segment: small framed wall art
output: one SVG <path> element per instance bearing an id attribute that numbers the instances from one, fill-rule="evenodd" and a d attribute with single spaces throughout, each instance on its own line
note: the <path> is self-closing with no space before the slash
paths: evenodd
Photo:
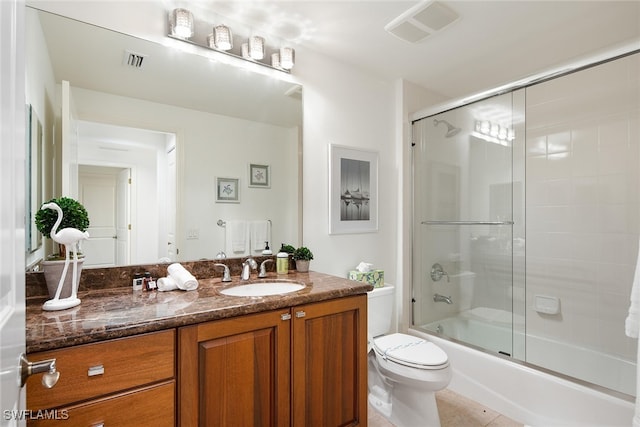
<path id="1" fill-rule="evenodd" d="M 239 178 L 230 178 L 216 177 L 216 197 L 215 201 L 218 203 L 240 203 L 239 194 Z"/>
<path id="2" fill-rule="evenodd" d="M 270 172 L 270 166 L 261 164 L 249 164 L 249 187 L 258 188 L 270 188 L 271 175 Z"/>
<path id="3" fill-rule="evenodd" d="M 329 145 L 329 209 L 329 234 L 342 234 L 376 232 L 378 228 L 378 152 L 358 149 L 336 145 Z"/>

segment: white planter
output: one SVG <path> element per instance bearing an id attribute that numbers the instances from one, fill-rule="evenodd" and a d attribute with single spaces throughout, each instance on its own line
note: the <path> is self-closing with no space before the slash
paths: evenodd
<path id="1" fill-rule="evenodd" d="M 295 261 L 296 265 L 296 270 L 299 272 L 308 272 L 309 270 L 309 268 L 310 260 L 297 260 Z"/>
<path id="2" fill-rule="evenodd" d="M 56 261 L 42 261 L 41 264 L 45 277 L 50 298 L 54 298 L 55 296 L 62 272 L 64 267 L 65 262 L 64 260 Z M 72 292 L 72 287 L 71 287 L 73 275 L 73 259 L 71 259 L 69 265 L 61 293 L 59 297 L 60 299 L 70 297 Z M 79 285 L 80 277 L 84 260 L 84 258 L 79 258 L 77 264 L 77 280 Z"/>

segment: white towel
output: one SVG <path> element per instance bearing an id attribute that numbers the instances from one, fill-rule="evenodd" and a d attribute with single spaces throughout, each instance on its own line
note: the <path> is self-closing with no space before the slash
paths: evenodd
<path id="1" fill-rule="evenodd" d="M 184 290 L 194 290 L 198 288 L 198 282 L 193 275 L 180 264 L 175 262 L 167 267 L 167 271 L 173 280 L 175 281 L 178 288 Z"/>
<path id="2" fill-rule="evenodd" d="M 640 327 L 640 244 L 639 242 L 638 258 L 631 290 L 630 303 L 629 312 L 625 322 L 625 334 L 632 338 L 638 338 L 638 334 Z M 635 411 L 632 423 L 633 427 L 640 427 L 640 393 L 635 393 L 637 394 L 635 406 Z M 640 370 L 636 375 L 636 389 L 640 391 Z M 637 366 L 640 366 L 640 340 L 638 341 L 637 356 Z"/>
<path id="3" fill-rule="evenodd" d="M 261 252 L 265 247 L 265 242 L 270 241 L 270 222 L 267 220 L 259 220 L 250 222 L 250 238 L 252 250 L 257 252 Z"/>
<path id="4" fill-rule="evenodd" d="M 634 338 L 638 338 L 640 327 L 640 242 L 639 244 L 639 250 L 638 259 L 633 280 L 628 313 L 625 323 L 625 332 L 627 336 Z"/>
<path id="5" fill-rule="evenodd" d="M 248 225 L 246 221 L 238 220 L 228 220 L 226 223 L 226 253 L 237 253 L 244 254 L 249 248 L 249 240 Z"/>
<path id="6" fill-rule="evenodd" d="M 158 279 L 157 284 L 158 291 L 170 291 L 178 289 L 177 283 L 171 275 L 169 275 L 169 276 Z"/>

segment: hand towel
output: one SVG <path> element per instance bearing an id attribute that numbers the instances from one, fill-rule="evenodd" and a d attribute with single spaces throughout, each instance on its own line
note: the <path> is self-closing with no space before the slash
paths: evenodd
<path id="1" fill-rule="evenodd" d="M 638 251 L 638 258 L 635 270 L 630 299 L 630 306 L 628 311 L 628 315 L 625 321 L 625 334 L 632 338 L 638 338 L 638 335 L 640 327 L 640 244 L 639 242 Z M 632 418 L 632 427 L 640 427 L 640 393 L 637 393 L 635 405 L 634 417 Z M 636 374 L 636 389 L 640 391 L 640 370 Z M 637 356 L 637 366 L 640 362 L 640 340 L 638 341 Z"/>
<path id="2" fill-rule="evenodd" d="M 184 290 L 194 290 L 198 288 L 198 282 L 193 275 L 180 264 L 175 262 L 167 267 L 167 271 L 173 280 L 175 281 L 178 288 Z"/>
<path id="3" fill-rule="evenodd" d="M 226 223 L 226 253 L 239 253 L 244 254 L 249 248 L 249 243 L 248 225 L 246 221 L 238 220 L 228 220 Z"/>
<path id="4" fill-rule="evenodd" d="M 257 252 L 261 252 L 265 247 L 265 243 L 270 241 L 270 220 L 258 220 L 250 222 L 250 239 L 252 250 Z"/>
<path id="5" fill-rule="evenodd" d="M 157 284 L 158 291 L 170 291 L 178 289 L 177 283 L 176 282 L 173 278 L 173 277 L 169 275 L 168 277 L 165 277 L 158 279 Z"/>
<path id="6" fill-rule="evenodd" d="M 630 304 L 627 317 L 625 323 L 625 331 L 626 335 L 632 338 L 638 338 L 640 326 L 640 242 L 639 244 L 639 251 L 638 258 L 633 281 L 630 299 Z"/>

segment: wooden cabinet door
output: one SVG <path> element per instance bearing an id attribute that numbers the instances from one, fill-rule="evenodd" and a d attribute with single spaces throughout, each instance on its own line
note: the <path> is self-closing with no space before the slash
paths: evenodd
<path id="1" fill-rule="evenodd" d="M 293 351 L 293 426 L 367 426 L 367 357 L 366 353 L 367 341 L 367 295 L 360 295 L 297 307 L 293 308 Z"/>
<path id="2" fill-rule="evenodd" d="M 179 333 L 179 360 L 178 364 L 179 392 L 178 398 L 180 426 L 267 426 L 278 427 L 290 425 L 290 351 L 291 331 L 289 309 L 221 320 L 180 328 Z"/>

